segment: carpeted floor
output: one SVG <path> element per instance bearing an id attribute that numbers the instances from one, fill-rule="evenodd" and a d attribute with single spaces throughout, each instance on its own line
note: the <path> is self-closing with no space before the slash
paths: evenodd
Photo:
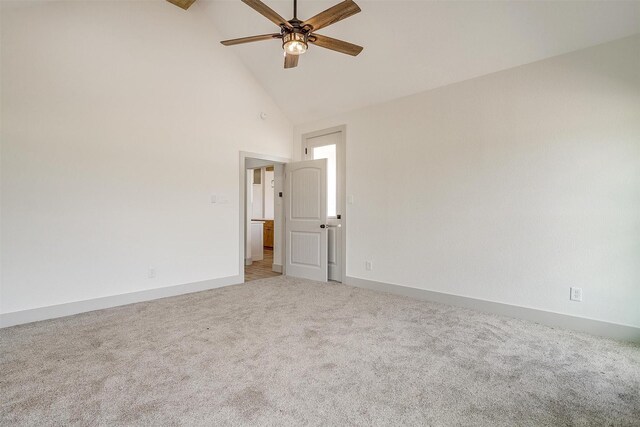
<path id="1" fill-rule="evenodd" d="M 1 330 L 0 399 L 0 425 L 12 425 L 484 425 L 489 426 L 640 425 L 640 347 L 507 318 L 335 284 L 325 284 L 279 277 L 225 288 L 110 309 Z"/>

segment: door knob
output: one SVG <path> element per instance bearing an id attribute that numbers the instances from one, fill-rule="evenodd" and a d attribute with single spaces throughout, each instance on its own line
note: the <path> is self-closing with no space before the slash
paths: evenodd
<path id="1" fill-rule="evenodd" d="M 321 228 L 323 229 L 327 227 L 326 226 L 325 224 L 321 224 L 320 227 Z"/>

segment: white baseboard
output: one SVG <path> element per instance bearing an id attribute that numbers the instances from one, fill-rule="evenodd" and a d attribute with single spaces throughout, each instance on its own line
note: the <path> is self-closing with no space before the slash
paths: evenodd
<path id="1" fill-rule="evenodd" d="M 273 272 L 282 273 L 283 271 L 283 266 L 279 264 L 272 264 L 272 270 Z"/>
<path id="2" fill-rule="evenodd" d="M 245 266 L 249 266 L 252 265 L 253 261 L 253 260 L 250 256 L 249 258 L 245 258 Z"/>
<path id="3" fill-rule="evenodd" d="M 168 297 L 207 290 L 237 284 L 243 283 L 244 279 L 241 275 L 233 276 L 191 283 L 122 294 L 75 302 L 0 314 L 0 328 L 61 317 L 92 311 Z"/>
<path id="4" fill-rule="evenodd" d="M 344 284 L 375 290 L 487 312 L 531 321 L 545 325 L 579 331 L 625 341 L 640 342 L 640 328 L 597 320 L 484 300 L 369 280 L 347 276 Z M 243 283 L 245 279 L 240 275 L 160 288 L 87 300 L 0 314 L 0 328 L 72 315 L 92 311 L 206 290 Z M 281 270 L 282 266 L 273 264 L 274 272 L 278 266 Z"/>
<path id="5" fill-rule="evenodd" d="M 623 341 L 640 342 L 640 328 L 632 326 L 579 317 L 558 313 L 507 304 L 444 293 L 398 285 L 379 282 L 346 276 L 345 284 L 357 287 L 375 290 L 456 306 L 473 309 L 489 313 L 527 320 L 549 326 L 578 331 Z"/>

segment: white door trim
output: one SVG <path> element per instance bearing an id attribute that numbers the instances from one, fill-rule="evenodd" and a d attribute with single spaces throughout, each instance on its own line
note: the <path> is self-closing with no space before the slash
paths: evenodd
<path id="1" fill-rule="evenodd" d="M 283 157 L 243 151 L 239 151 L 239 187 L 240 191 L 239 204 L 239 275 L 244 283 L 245 256 L 246 228 L 245 212 L 246 192 L 247 183 L 246 178 L 246 158 L 254 159 L 277 163 L 283 165 L 292 161 L 291 159 Z M 278 249 L 281 253 L 281 259 L 285 260 L 284 221 L 284 209 L 278 219 L 281 225 L 280 230 L 280 235 L 281 248 Z M 283 275 L 286 272 L 282 271 Z"/>
<path id="2" fill-rule="evenodd" d="M 338 165 L 339 171 L 338 190 L 338 210 L 343 211 L 337 213 L 341 214 L 342 235 L 341 244 L 341 261 L 342 265 L 341 274 L 342 278 L 341 282 L 345 283 L 347 275 L 346 268 L 346 262 L 347 258 L 346 253 L 347 229 L 347 220 L 348 216 L 346 198 L 347 200 L 346 173 L 346 166 L 347 162 L 346 149 L 346 142 L 347 128 L 345 124 L 337 126 L 303 134 L 302 133 L 300 147 L 300 159 L 306 159 L 305 148 L 307 145 L 307 140 L 313 138 L 321 136 L 340 132 L 341 138 L 337 153 L 339 158 L 341 157 L 343 161 Z"/>

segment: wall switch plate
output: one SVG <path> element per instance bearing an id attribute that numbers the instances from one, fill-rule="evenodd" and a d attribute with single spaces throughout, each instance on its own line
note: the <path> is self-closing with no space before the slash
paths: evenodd
<path id="1" fill-rule="evenodd" d="M 211 195 L 211 203 L 213 204 L 217 203 L 217 197 L 214 193 L 214 195 Z"/>
<path id="2" fill-rule="evenodd" d="M 580 288 L 574 287 L 570 287 L 570 300 L 580 302 L 582 301 L 582 289 Z"/>
<path id="3" fill-rule="evenodd" d="M 348 195 L 347 199 L 347 203 L 350 204 L 354 204 L 354 196 L 352 195 Z"/>
<path id="4" fill-rule="evenodd" d="M 372 262 L 370 261 L 365 261 L 365 269 L 368 271 L 372 271 Z"/>
<path id="5" fill-rule="evenodd" d="M 152 279 L 156 277 L 156 272 L 155 268 L 149 268 L 148 273 L 148 278 Z"/>

